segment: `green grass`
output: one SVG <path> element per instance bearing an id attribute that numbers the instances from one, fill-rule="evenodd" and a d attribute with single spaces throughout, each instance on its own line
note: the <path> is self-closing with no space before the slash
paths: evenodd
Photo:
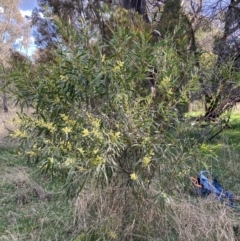
<path id="1" fill-rule="evenodd" d="M 200 161 L 198 166 L 196 163 L 197 171 L 208 169 L 216 175 L 220 183 L 228 190 L 234 192 L 238 197 L 240 194 L 240 184 L 239 180 L 240 168 L 240 113 L 237 108 L 231 115 L 229 122 L 229 126 L 222 131 L 212 139 L 208 140 L 222 128 L 216 122 L 212 123 L 200 123 L 200 125 L 196 124 L 196 128 L 189 134 L 194 138 L 199 138 L 200 142 L 205 139 L 204 145 L 204 149 L 199 157 Z M 200 111 L 196 111 L 185 115 L 192 121 L 194 121 L 194 118 L 198 117 L 203 113 Z M 196 121 L 193 123 L 197 123 Z"/>
<path id="2" fill-rule="evenodd" d="M 212 168 L 214 172 L 218 175 L 221 180 L 222 184 L 227 188 L 232 191 L 238 196 L 240 195 L 240 183 L 239 179 L 240 169 L 240 113 L 234 112 L 231 116 L 228 128 L 223 130 L 220 134 L 216 136 L 213 140 L 209 141 L 209 146 L 215 151 L 216 155 L 216 159 L 212 161 Z"/>
<path id="3" fill-rule="evenodd" d="M 230 122 L 229 124 L 229 128 L 224 130 L 224 132 L 219 136 L 218 140 L 220 139 L 225 140 L 223 139 L 227 140 L 229 145 L 233 146 L 236 151 L 240 152 L 240 113 L 234 112 L 231 116 Z"/>
<path id="4" fill-rule="evenodd" d="M 50 177 L 42 174 L 35 170 L 35 167 L 27 165 L 24 160 L 20 160 L 6 149 L 0 149 L 0 185 L 1 189 L 0 196 L 0 240 L 4 241 L 11 240 L 41 240 L 46 241 L 59 240 L 74 240 L 74 233 L 72 217 L 73 208 L 71 202 L 67 201 L 59 190 L 61 190 L 61 183 L 54 180 L 53 182 Z"/>

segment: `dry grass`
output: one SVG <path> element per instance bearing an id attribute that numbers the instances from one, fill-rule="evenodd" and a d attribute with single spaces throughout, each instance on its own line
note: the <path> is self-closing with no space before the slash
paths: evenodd
<path id="1" fill-rule="evenodd" d="M 80 234 L 77 240 L 95 240 L 91 237 L 100 238 L 99 240 L 154 240 L 173 240 L 200 241 L 205 240 L 234 241 L 238 241 L 238 230 L 239 214 L 229 207 L 225 206 L 214 199 L 210 197 L 206 199 L 198 199 L 191 197 L 183 197 L 179 200 L 173 199 L 163 204 L 163 198 L 153 202 L 151 195 L 144 197 L 137 197 L 126 188 L 113 189 L 109 187 L 107 190 L 91 192 L 88 190 L 81 194 L 76 200 L 75 204 L 74 221 L 77 230 Z"/>
<path id="2" fill-rule="evenodd" d="M 101 239 L 102 240 L 120 240 L 120 237 L 124 236 L 126 237 L 132 233 L 135 225 L 133 220 L 128 220 L 129 216 L 133 214 L 134 209 L 137 206 L 133 205 L 128 205 L 132 202 L 130 200 L 132 197 L 127 189 L 123 188 L 114 189 L 110 187 L 105 190 L 93 190 L 95 191 L 86 190 L 78 196 L 75 203 L 74 222 L 76 228 L 80 234 L 77 240 L 90 240 L 91 235 Z"/>
<path id="3" fill-rule="evenodd" d="M 233 211 L 230 207 L 223 206 L 214 199 L 210 197 L 208 198 L 199 200 L 199 202 L 194 204 L 189 202 L 185 199 L 171 203 L 170 208 L 172 214 L 168 216 L 172 218 L 172 225 L 179 235 L 179 240 L 186 240 L 190 241 L 201 240 L 209 240 L 230 241 L 234 241 L 238 240 L 235 233 L 233 228 L 236 222 Z"/>
<path id="4" fill-rule="evenodd" d="M 35 199 L 42 201 L 50 200 L 52 194 L 46 191 L 39 185 L 31 179 L 30 178 L 28 173 L 27 172 L 28 168 L 26 167 L 12 167 L 12 168 L 8 170 L 4 175 L 3 173 L 3 179 L 6 185 L 11 186 L 11 187 L 16 190 L 14 192 L 15 196 L 14 198 L 18 205 L 23 205 L 31 202 Z"/>
<path id="5" fill-rule="evenodd" d="M 11 109 L 7 112 L 4 112 L 1 108 L 0 111 L 0 145 L 2 141 L 3 143 L 4 141 L 4 136 L 5 138 L 8 134 L 8 132 L 7 128 L 12 129 L 16 128 L 12 121 L 16 116 L 16 114 L 18 110 L 17 108 L 13 108 L 15 109 Z"/>

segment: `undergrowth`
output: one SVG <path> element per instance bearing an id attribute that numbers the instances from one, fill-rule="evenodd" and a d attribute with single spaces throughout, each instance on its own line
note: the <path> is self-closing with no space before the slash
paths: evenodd
<path id="1" fill-rule="evenodd" d="M 61 183 L 56 180 L 52 181 L 50 177 L 39 173 L 36 167 L 26 165 L 25 161 L 18 158 L 8 150 L 1 148 L 0 151 L 0 185 L 1 189 L 0 198 L 0 240 L 4 241 L 13 240 L 52 240 L 73 240 L 73 236 L 74 231 L 71 224 L 72 215 L 73 213 L 71 203 L 65 199 L 61 192 Z"/>

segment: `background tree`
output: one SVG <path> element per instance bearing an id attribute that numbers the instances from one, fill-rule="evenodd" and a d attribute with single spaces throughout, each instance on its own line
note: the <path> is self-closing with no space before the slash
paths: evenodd
<path id="1" fill-rule="evenodd" d="M 35 31 L 36 43 L 40 48 L 44 48 L 52 46 L 58 41 L 61 41 L 61 36 L 59 36 L 58 28 L 53 20 L 53 16 L 57 16 L 67 24 L 73 27 L 80 32 L 83 26 L 83 22 L 89 22 L 89 31 L 98 31 L 100 30 L 103 35 L 104 33 L 104 17 L 102 14 L 102 10 L 104 2 L 110 2 L 106 1 L 97 0 L 97 1 L 92 0 L 88 1 L 78 0 L 71 1 L 55 0 L 39 0 L 38 3 L 39 7 L 34 9 L 31 19 L 32 19 L 32 25 L 36 27 L 38 31 Z"/>
<path id="2" fill-rule="evenodd" d="M 240 65 L 240 47 L 239 34 L 238 34 L 240 27 L 239 21 L 240 19 L 239 15 L 240 11 L 240 1 L 232 0 L 220 8 L 218 15 L 221 16 L 221 20 L 222 30 L 220 34 L 216 35 L 213 50 L 214 54 L 218 57 L 215 66 L 215 72 L 210 81 L 210 91 L 206 94 L 205 98 L 206 102 L 206 108 L 205 119 L 214 119 L 220 116 L 224 112 L 232 108 L 236 103 L 240 101 L 239 77 Z M 229 74 L 225 69 L 230 69 L 231 74 Z M 221 1 L 217 2 L 220 3 Z"/>
<path id="3" fill-rule="evenodd" d="M 6 82 L 4 75 L 5 70 L 9 67 L 9 63 L 12 54 L 11 49 L 18 48 L 25 45 L 26 47 L 29 34 L 29 26 L 26 25 L 22 16 L 19 9 L 20 0 L 0 0 L 0 58 L 1 78 L 2 88 Z M 8 111 L 6 94 L 3 90 L 3 107 L 5 112 Z"/>

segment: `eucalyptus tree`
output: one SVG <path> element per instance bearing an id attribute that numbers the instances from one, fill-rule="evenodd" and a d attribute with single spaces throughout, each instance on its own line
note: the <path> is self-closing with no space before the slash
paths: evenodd
<path id="1" fill-rule="evenodd" d="M 144 19 L 147 23 L 148 22 L 150 21 L 147 13 L 147 7 L 146 0 L 119 0 L 120 3 L 124 8 L 129 9 L 135 9 L 141 16 L 142 14 Z"/>
<path id="2" fill-rule="evenodd" d="M 217 118 L 226 111 L 231 109 L 236 103 L 240 101 L 239 75 L 240 67 L 240 40 L 239 36 L 240 26 L 240 0 L 231 0 L 227 2 L 221 1 L 216 1 L 213 6 L 218 6 L 218 12 L 217 14 L 219 19 L 218 22 L 220 24 L 221 32 L 216 36 L 213 49 L 213 53 L 217 56 L 214 73 L 211 78 L 209 91 L 205 94 L 206 100 L 206 108 L 205 119 L 213 119 Z"/>
<path id="3" fill-rule="evenodd" d="M 25 23 L 20 11 L 19 7 L 20 3 L 20 0 L 0 0 L 0 54 L 1 82 L 2 87 L 6 83 L 6 79 L 4 75 L 5 70 L 9 67 L 9 61 L 11 57 L 11 50 L 17 48 L 21 47 L 21 45 L 27 45 L 29 34 L 29 26 Z M 3 107 L 5 112 L 9 111 L 8 110 L 6 93 L 3 90 Z"/>

